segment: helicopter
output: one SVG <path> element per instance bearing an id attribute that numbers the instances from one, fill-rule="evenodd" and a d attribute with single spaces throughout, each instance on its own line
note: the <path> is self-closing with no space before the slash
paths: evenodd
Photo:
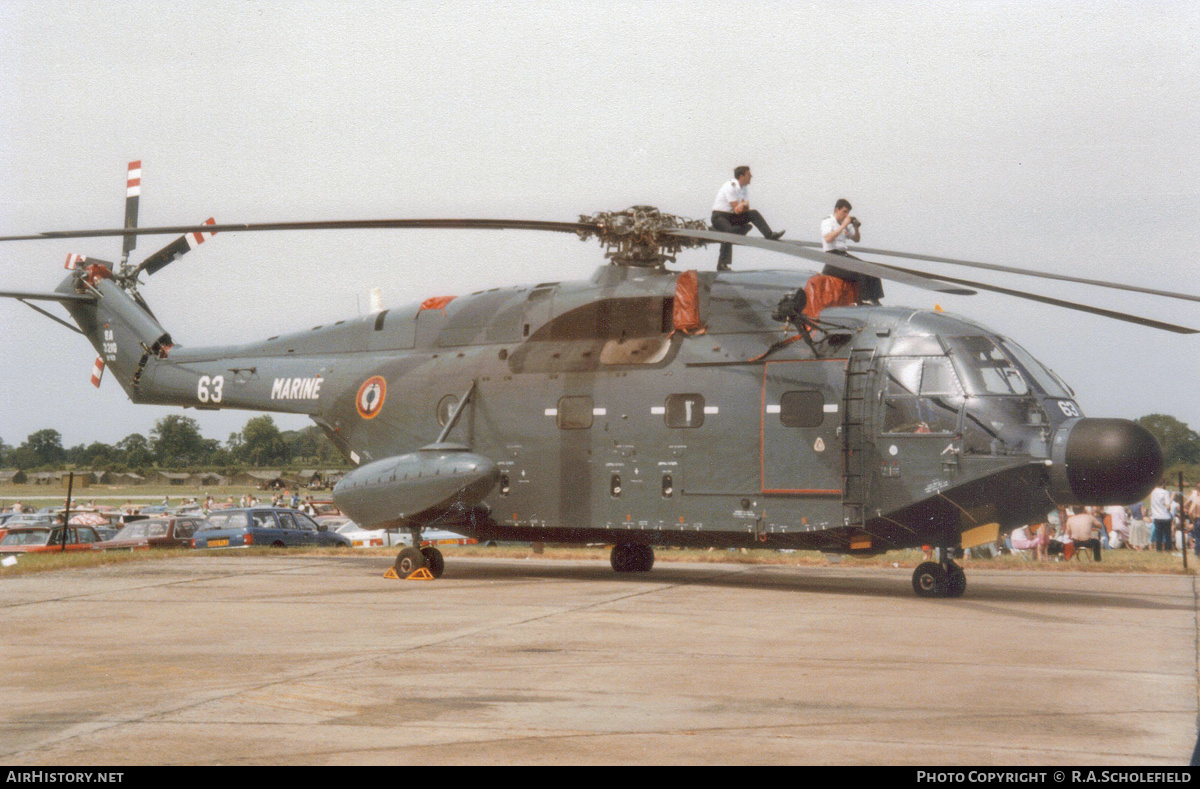
<path id="1" fill-rule="evenodd" d="M 957 295 L 987 290 L 1178 333 L 1197 330 L 1064 300 L 820 251 L 820 244 L 736 236 L 647 206 L 580 216 L 577 222 L 489 219 L 399 219 L 137 227 L 142 163 L 128 167 L 125 227 L 0 237 L 0 241 L 123 237 L 121 264 L 72 254 L 67 274 L 52 293 L 0 291 L 85 336 L 97 352 L 93 384 L 108 370 L 133 402 L 201 409 L 229 408 L 308 415 L 353 466 L 332 491 L 335 504 L 363 528 L 410 530 L 418 547 L 422 529 L 448 529 L 478 539 L 611 544 L 611 566 L 619 574 L 651 571 L 657 547 L 800 549 L 861 556 L 933 545 L 939 559 L 918 565 L 911 584 L 920 597 L 958 597 L 966 592 L 966 576 L 955 557 L 1064 505 L 1126 504 L 1144 498 L 1163 473 L 1163 454 L 1152 434 L 1131 420 L 1085 417 L 1069 385 L 1015 342 L 966 318 L 935 310 L 860 303 L 852 281 L 800 270 L 705 271 L 668 269 L 682 251 L 715 242 L 758 247 L 864 276 Z M 607 260 L 587 279 L 493 288 L 457 297 L 438 297 L 240 345 L 196 347 L 177 346 L 140 293 L 141 282 L 218 233 L 361 229 L 512 229 L 570 234 L 602 243 Z M 954 264 L 1200 301 L 1199 297 L 982 263 L 857 247 L 856 252 Z M 395 573 L 443 575 L 446 561 L 436 547 L 405 548 L 396 556 Z M 128 260 L 139 236 L 183 234 L 136 265 Z M 31 302 L 58 302 L 74 325 Z"/>

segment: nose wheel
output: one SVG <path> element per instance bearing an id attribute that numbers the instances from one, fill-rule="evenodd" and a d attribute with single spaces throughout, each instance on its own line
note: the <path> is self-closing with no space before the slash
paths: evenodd
<path id="1" fill-rule="evenodd" d="M 963 597 L 967 584 L 965 573 L 961 567 L 947 558 L 944 562 L 925 562 L 919 565 L 913 573 L 912 582 L 913 588 L 918 596 L 928 598 L 940 597 L 951 598 Z"/>

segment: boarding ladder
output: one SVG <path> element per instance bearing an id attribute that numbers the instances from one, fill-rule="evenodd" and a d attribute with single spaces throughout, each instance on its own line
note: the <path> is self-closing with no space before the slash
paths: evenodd
<path id="1" fill-rule="evenodd" d="M 843 512 L 845 526 L 862 526 L 864 522 L 864 505 L 866 500 L 868 476 L 865 427 L 869 406 L 869 379 L 873 368 L 874 348 L 852 349 L 847 364 L 845 386 L 842 405 L 842 445 L 844 460 Z"/>

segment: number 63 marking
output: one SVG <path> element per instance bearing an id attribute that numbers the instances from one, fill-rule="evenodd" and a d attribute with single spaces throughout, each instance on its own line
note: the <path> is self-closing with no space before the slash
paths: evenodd
<path id="1" fill-rule="evenodd" d="M 223 386 L 224 380 L 223 376 L 202 376 L 198 382 L 197 397 L 200 403 L 220 403 L 223 395 Z"/>
<path id="2" fill-rule="evenodd" d="M 1076 404 L 1071 401 L 1063 400 L 1058 400 L 1058 404 L 1063 413 L 1068 417 L 1078 417 L 1082 415 Z"/>

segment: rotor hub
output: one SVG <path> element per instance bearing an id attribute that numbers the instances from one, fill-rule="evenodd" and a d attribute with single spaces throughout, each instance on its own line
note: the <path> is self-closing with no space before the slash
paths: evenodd
<path id="1" fill-rule="evenodd" d="M 605 248 L 605 256 L 615 265 L 646 267 L 661 267 L 667 262 L 674 262 L 677 254 L 683 249 L 704 246 L 708 241 L 671 235 L 665 231 L 678 229 L 707 230 L 709 226 L 702 220 L 693 220 L 661 212 L 653 206 L 633 206 L 622 211 L 598 212 L 589 216 L 580 214 L 580 222 L 591 226 L 576 231 L 582 240 L 595 236 Z"/>

